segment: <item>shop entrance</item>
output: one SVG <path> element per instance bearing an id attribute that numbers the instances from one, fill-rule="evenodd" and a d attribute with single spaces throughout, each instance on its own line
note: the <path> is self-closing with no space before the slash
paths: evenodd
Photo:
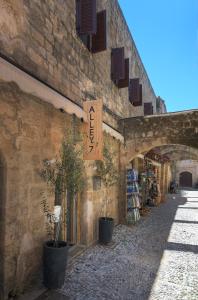
<path id="1" fill-rule="evenodd" d="M 161 200 L 160 195 L 160 190 L 161 168 L 161 164 L 156 161 L 150 159 L 145 155 L 139 155 L 135 158 L 128 164 L 126 174 L 126 211 L 125 209 L 126 219 L 128 224 L 136 223 L 139 220 L 140 216 L 145 214 L 149 211 L 149 206 L 154 206 L 158 204 Z"/>
<path id="2" fill-rule="evenodd" d="M 180 187 L 192 187 L 192 173 L 186 171 L 181 173 L 180 174 L 179 179 L 179 183 Z"/>

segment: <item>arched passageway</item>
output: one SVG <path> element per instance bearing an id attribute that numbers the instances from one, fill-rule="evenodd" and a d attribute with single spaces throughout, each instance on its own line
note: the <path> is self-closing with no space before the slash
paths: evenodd
<path id="1" fill-rule="evenodd" d="M 179 183 L 180 187 L 192 187 L 192 173 L 191 173 L 187 171 L 183 171 L 185 172 L 181 172 L 179 178 Z"/>
<path id="2" fill-rule="evenodd" d="M 134 157 L 140 153 L 146 152 L 153 148 L 164 145 L 171 145 L 171 144 L 188 146 L 194 148 L 198 148 L 198 110 L 193 110 L 191 111 L 187 111 L 171 113 L 164 114 L 160 115 L 156 115 L 144 117 L 143 116 L 137 117 L 132 117 L 120 120 L 120 132 L 122 132 L 125 138 L 125 153 L 124 157 L 129 161 L 133 157 Z"/>

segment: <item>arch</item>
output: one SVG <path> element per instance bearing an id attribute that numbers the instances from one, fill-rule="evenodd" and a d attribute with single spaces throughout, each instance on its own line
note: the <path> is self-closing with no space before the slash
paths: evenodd
<path id="1" fill-rule="evenodd" d="M 193 147 L 191 147 L 181 143 L 177 143 L 173 144 L 174 143 L 170 143 L 165 139 L 156 139 L 151 143 L 147 143 L 147 141 L 142 141 L 141 143 L 134 141 L 130 141 L 126 143 L 126 151 L 127 149 L 126 157 L 126 161 L 130 161 L 134 158 L 139 154 L 147 153 L 151 150 L 156 149 L 162 154 L 169 155 L 173 156 L 173 160 L 193 159 L 198 160 L 198 149 Z M 178 157 L 175 156 L 177 155 Z"/>
<path id="2" fill-rule="evenodd" d="M 192 187 L 192 173 L 187 171 L 184 171 L 180 173 L 179 176 L 179 186 L 182 187 Z"/>
<path id="3" fill-rule="evenodd" d="M 172 144 L 183 145 L 188 147 L 192 147 L 198 149 L 198 133 L 197 129 L 198 123 L 198 110 L 193 110 L 189 111 L 170 113 L 160 115 L 132 117 L 119 120 L 119 128 L 120 132 L 124 135 L 125 141 L 127 159 L 128 161 L 140 153 L 147 152 L 151 149 L 159 146 Z"/>
<path id="4" fill-rule="evenodd" d="M 4 254 L 5 238 L 5 215 L 6 195 L 6 163 L 4 157 L 0 151 L 0 267 L 1 265 L 0 272 L 0 299 L 4 299 L 4 280 L 5 276 L 4 272 L 5 252 Z"/>

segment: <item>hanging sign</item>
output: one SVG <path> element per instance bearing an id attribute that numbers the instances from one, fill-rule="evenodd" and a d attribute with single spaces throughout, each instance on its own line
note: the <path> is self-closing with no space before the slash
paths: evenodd
<path id="1" fill-rule="evenodd" d="M 102 123 L 102 119 L 103 105 L 102 100 L 95 100 L 93 101 L 85 101 L 83 104 L 83 108 L 86 115 L 86 121 L 84 129 L 85 129 L 84 136 L 84 143 L 83 156 L 84 160 L 102 160 L 103 158 L 103 140 Z"/>

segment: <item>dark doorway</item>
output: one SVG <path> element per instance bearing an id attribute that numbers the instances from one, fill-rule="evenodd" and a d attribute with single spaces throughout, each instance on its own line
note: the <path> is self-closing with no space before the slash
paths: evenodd
<path id="1" fill-rule="evenodd" d="M 180 187 L 192 187 L 192 173 L 185 171 L 187 172 L 184 172 L 180 173 L 179 182 Z"/>

